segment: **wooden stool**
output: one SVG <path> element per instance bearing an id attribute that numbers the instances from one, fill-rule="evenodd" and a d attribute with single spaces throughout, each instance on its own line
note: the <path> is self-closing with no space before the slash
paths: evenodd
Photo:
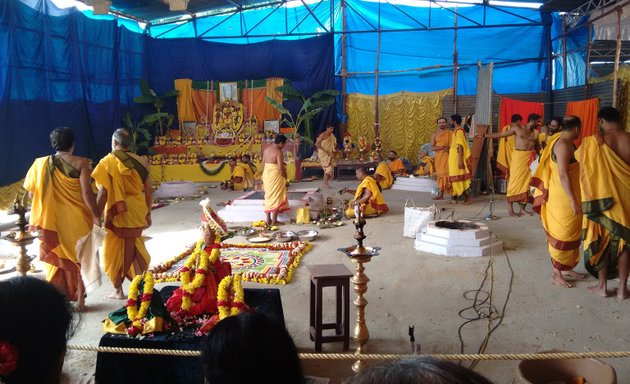
<path id="1" fill-rule="evenodd" d="M 349 349 L 350 330 L 349 321 L 349 279 L 353 274 L 344 264 L 322 264 L 320 265 L 311 265 L 307 266 L 311 277 L 310 290 L 310 338 L 315 341 L 315 348 L 316 352 L 321 352 L 322 347 L 322 343 L 343 341 L 345 350 Z M 322 287 L 336 287 L 336 321 L 333 323 L 322 324 Z M 323 336 L 322 334 L 324 329 L 335 329 L 335 335 L 331 336 Z"/>

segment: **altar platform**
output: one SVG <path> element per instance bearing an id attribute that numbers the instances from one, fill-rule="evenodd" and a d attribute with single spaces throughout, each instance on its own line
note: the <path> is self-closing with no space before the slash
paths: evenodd
<path id="1" fill-rule="evenodd" d="M 264 192 L 258 191 L 252 191 L 242 195 L 217 212 L 222 219 L 229 223 L 251 222 L 260 220 L 264 220 L 266 216 L 263 208 L 264 198 Z M 288 191 L 288 200 L 289 210 L 278 215 L 278 220 L 287 223 L 296 218 L 296 210 L 299 208 L 307 208 L 308 206 L 311 220 L 316 220 L 324 206 L 323 199 L 323 195 L 318 188 L 303 188 Z"/>
<path id="2" fill-rule="evenodd" d="M 222 182 L 231 179 L 231 169 L 226 163 L 218 173 L 211 175 L 203 170 L 201 163 L 194 164 L 150 165 L 150 173 L 153 180 L 156 183 L 175 181 L 186 181 L 199 183 L 210 182 Z M 287 165 L 287 176 L 289 181 L 296 181 L 296 166 L 294 162 L 289 162 Z M 205 164 L 206 170 L 213 170 L 220 166 L 220 162 L 216 164 Z M 262 163 L 254 163 L 258 169 L 262 169 Z"/>
<path id="3" fill-rule="evenodd" d="M 192 357 L 186 357 L 108 353 L 98 353 L 97 357 L 95 377 L 96 382 L 100 384 L 136 384 L 141 383 L 164 384 L 204 384 L 202 364 L 200 358 Z M 131 338 L 126 335 L 104 334 L 100 341 L 99 346 L 134 348 L 187 350 L 199 350 L 202 337 L 194 334 L 193 330 L 185 329 L 171 334 L 158 334 L 152 337 L 138 338 Z M 278 321 L 284 322 L 284 315 L 279 289 L 256 289 L 244 288 L 245 301 L 249 307 Z M 168 285 L 160 290 L 160 297 L 165 302 L 177 287 Z"/>

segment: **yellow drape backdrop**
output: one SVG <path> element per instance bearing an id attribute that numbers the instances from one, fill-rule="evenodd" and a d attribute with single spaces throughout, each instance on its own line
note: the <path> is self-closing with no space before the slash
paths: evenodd
<path id="1" fill-rule="evenodd" d="M 395 150 L 399 155 L 415 162 L 421 145 L 430 141 L 431 134 L 436 130 L 436 119 L 442 115 L 442 99 L 447 95 L 452 94 L 452 89 L 426 93 L 402 92 L 379 97 L 379 110 L 380 136 L 383 143 L 383 151 Z M 347 100 L 348 125 L 347 130 L 355 142 L 359 136 L 364 135 L 371 144 L 374 140 L 374 107 L 375 103 L 374 96 L 359 94 L 349 94 Z"/>
<path id="2" fill-rule="evenodd" d="M 175 79 L 174 82 L 175 89 L 179 92 L 177 99 L 177 103 L 178 117 L 179 121 L 196 121 L 197 119 L 194 111 L 192 99 L 192 79 Z"/>
<path id="3" fill-rule="evenodd" d="M 21 198 L 26 191 L 23 187 L 24 179 L 9 185 L 0 187 L 0 210 L 7 210 L 11 208 L 15 200 L 16 196 Z"/>

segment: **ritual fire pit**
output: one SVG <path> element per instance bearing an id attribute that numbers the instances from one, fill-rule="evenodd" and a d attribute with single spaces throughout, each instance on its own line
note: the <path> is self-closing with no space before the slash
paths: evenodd
<path id="1" fill-rule="evenodd" d="M 491 234 L 487 226 L 482 223 L 461 220 L 459 221 L 430 221 L 422 232 L 418 232 L 415 243 L 415 249 L 421 251 L 444 256 L 454 256 L 473 257 L 488 256 L 492 254 L 497 254 L 503 250 L 502 242 L 497 240 L 495 236 Z"/>

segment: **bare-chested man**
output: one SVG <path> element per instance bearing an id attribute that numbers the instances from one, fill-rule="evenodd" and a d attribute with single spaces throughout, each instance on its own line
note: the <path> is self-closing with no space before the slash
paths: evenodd
<path id="1" fill-rule="evenodd" d="M 447 128 L 447 119 L 441 116 L 437 121 L 438 128 L 431 138 L 431 149 L 435 154 L 434 158 L 435 162 L 435 172 L 438 184 L 438 194 L 433 200 L 442 200 L 444 193 L 451 193 L 451 187 L 449 179 L 449 165 L 448 161 L 449 153 L 452 137 L 452 131 Z"/>
<path id="2" fill-rule="evenodd" d="M 531 171 L 529 165 L 531 153 L 535 148 L 538 138 L 538 133 L 536 129 L 541 119 L 540 115 L 536 114 L 530 114 L 524 127 L 512 124 L 508 129 L 500 133 L 487 133 L 477 137 L 492 138 L 515 137 L 515 145 L 510 162 L 507 196 L 508 208 L 510 216 L 516 217 L 520 216 L 524 213 L 531 215 L 532 213 L 525 210 L 525 206 L 531 201 L 530 185 L 531 175 Z M 518 203 L 520 207 L 519 213 L 515 213 L 513 207 L 514 202 Z"/>
<path id="3" fill-rule="evenodd" d="M 286 179 L 287 176 L 281 149 L 286 145 L 287 138 L 282 135 L 277 135 L 273 145 L 268 146 L 263 152 L 263 167 L 262 180 L 265 194 L 264 199 L 264 208 L 266 216 L 266 222 L 268 226 L 274 225 L 278 224 L 278 214 L 289 209 L 288 205 Z"/>
<path id="4" fill-rule="evenodd" d="M 607 107 L 601 109 L 598 116 L 602 131 L 595 135 L 583 138 L 580 147 L 576 152 L 576 157 L 580 164 L 580 176 L 583 212 L 585 217 L 583 237 L 584 260 L 586 269 L 599 279 L 599 284 L 589 288 L 589 291 L 604 297 L 608 296 L 607 280 L 619 276 L 620 282 L 617 291 L 618 298 L 625 299 L 629 296 L 627 282 L 630 266 L 630 193 L 630 133 L 623 131 L 619 112 L 615 108 Z"/>

